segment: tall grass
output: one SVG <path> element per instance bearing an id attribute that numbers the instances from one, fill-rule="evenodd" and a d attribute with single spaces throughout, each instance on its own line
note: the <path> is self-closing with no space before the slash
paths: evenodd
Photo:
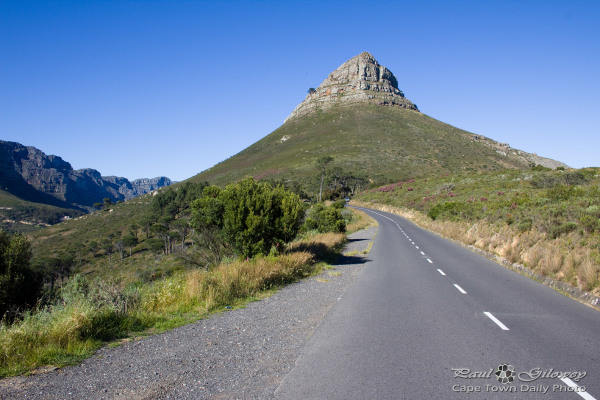
<path id="1" fill-rule="evenodd" d="M 74 363 L 90 355 L 101 346 L 109 342 L 136 334 L 169 328 L 201 318 L 212 312 L 241 305 L 286 284 L 310 275 L 315 267 L 317 259 L 335 253 L 346 237 L 342 234 L 320 234 L 292 243 L 285 253 L 277 256 L 259 257 L 245 261 L 237 260 L 222 264 L 208 271 L 194 270 L 177 273 L 167 278 L 144 284 L 122 288 L 114 284 L 101 281 L 89 282 L 79 276 L 71 280 L 63 289 L 61 298 L 52 306 L 41 308 L 27 313 L 22 320 L 9 324 L 5 322 L 0 327 L 0 378 L 22 373 L 47 365 L 61 366 Z"/>

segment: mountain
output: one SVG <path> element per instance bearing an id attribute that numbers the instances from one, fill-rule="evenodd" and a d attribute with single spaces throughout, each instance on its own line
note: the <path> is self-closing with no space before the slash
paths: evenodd
<path id="1" fill-rule="evenodd" d="M 432 174 L 466 171 L 488 171 L 509 168 L 523 169 L 538 164 L 551 168 L 562 167 L 569 168 L 565 164 L 512 148 L 507 144 L 459 129 L 423 114 L 416 105 L 406 98 L 398 86 L 398 80 L 390 70 L 379 64 L 371 54 L 364 52 L 349 60 L 334 71 L 315 89 L 310 88 L 304 101 L 295 108 L 283 125 L 267 136 L 234 156 L 195 176 L 190 180 L 223 184 L 248 176 L 298 181 L 306 187 L 315 189 L 318 179 L 317 158 L 328 155 L 334 158 L 334 164 L 347 174 L 364 176 L 372 184 L 382 184 Z"/>
<path id="2" fill-rule="evenodd" d="M 83 211 L 90 211 L 94 203 L 102 202 L 104 198 L 109 198 L 114 202 L 127 200 L 171 184 L 172 183 L 167 177 L 160 177 L 152 179 L 139 179 L 131 182 L 125 178 L 110 176 L 103 177 L 96 169 L 84 169 L 74 170 L 71 165 L 60 157 L 53 155 L 47 155 L 35 147 L 25 146 L 15 142 L 0 141 L 0 189 L 13 196 L 27 202 L 38 203 L 68 209 Z"/>

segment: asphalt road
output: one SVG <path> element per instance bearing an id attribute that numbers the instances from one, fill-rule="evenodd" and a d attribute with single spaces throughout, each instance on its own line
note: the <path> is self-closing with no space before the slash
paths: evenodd
<path id="1" fill-rule="evenodd" d="M 305 346 L 292 371 L 285 377 L 275 393 L 278 399 L 600 399 L 600 313 L 528 278 L 522 276 L 462 247 L 419 228 L 401 217 L 378 211 L 363 209 L 379 222 L 379 231 L 367 261 L 354 282 L 327 315 Z M 501 383 L 495 376 L 496 369 L 502 365 L 514 370 L 513 382 Z"/>

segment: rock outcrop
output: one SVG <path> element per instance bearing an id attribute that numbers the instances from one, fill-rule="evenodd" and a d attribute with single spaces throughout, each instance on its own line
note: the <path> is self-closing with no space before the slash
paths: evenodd
<path id="1" fill-rule="evenodd" d="M 417 111 L 417 106 L 407 99 L 399 88 L 397 80 L 390 70 L 379 64 L 369 52 L 363 52 L 343 64 L 329 75 L 317 89 L 310 90 L 304 101 L 298 105 L 286 120 L 313 112 L 320 109 L 325 110 L 337 104 L 368 102 L 382 105 L 395 106 Z"/>
<path id="2" fill-rule="evenodd" d="M 84 169 L 74 170 L 71 165 L 60 157 L 52 155 L 47 155 L 35 147 L 27 147 L 15 142 L 0 141 L 0 184 L 3 189 L 26 200 L 64 207 L 69 204 L 72 208 L 89 209 L 94 203 L 102 202 L 104 198 L 109 198 L 113 201 L 125 201 L 172 183 L 168 178 L 164 177 L 149 179 L 139 179 L 131 182 L 125 178 L 112 176 L 103 177 L 98 170 L 88 168 Z"/>

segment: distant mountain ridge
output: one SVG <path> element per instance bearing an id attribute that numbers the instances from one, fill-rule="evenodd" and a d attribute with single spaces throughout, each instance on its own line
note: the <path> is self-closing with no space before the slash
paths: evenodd
<path id="1" fill-rule="evenodd" d="M 46 154 L 37 148 L 30 146 L 25 146 L 16 142 L 0 141 L 0 187 L 4 190 L 25 200 L 67 208 L 90 210 L 94 203 L 102 202 L 104 198 L 109 198 L 114 202 L 127 200 L 171 184 L 170 178 L 162 177 L 138 179 L 131 182 L 127 178 L 112 176 L 101 176 L 99 171 L 89 168 L 74 170 L 70 164 L 58 156 Z"/>

